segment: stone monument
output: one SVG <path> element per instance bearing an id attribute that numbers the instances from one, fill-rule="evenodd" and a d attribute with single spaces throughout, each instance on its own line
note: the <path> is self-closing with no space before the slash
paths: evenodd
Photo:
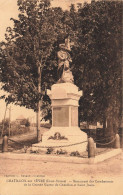
<path id="1" fill-rule="evenodd" d="M 69 38 L 65 39 L 65 44 L 61 44 L 59 45 L 60 49 L 57 54 L 58 56 L 58 81 L 57 83 L 52 85 L 51 90 L 47 90 L 47 93 L 51 100 L 52 112 L 52 126 L 50 130 L 43 134 L 42 141 L 42 142 L 33 145 L 31 149 L 34 149 L 39 146 L 44 150 L 46 150 L 46 148 L 41 147 L 43 146 L 52 148 L 54 148 L 54 152 L 60 149 L 64 150 L 69 153 L 77 151 L 80 153 L 86 151 L 87 147 L 87 137 L 86 133 L 82 132 L 79 127 L 78 124 L 78 109 L 79 103 L 78 105 L 79 100 L 82 95 L 82 91 L 79 91 L 77 86 L 73 83 L 74 81 L 72 73 L 70 69 L 70 64 L 68 63 L 72 62 L 72 60 L 70 54 L 71 47 Z M 81 142 L 86 142 L 82 144 Z M 54 147 L 57 146 L 56 148 Z"/>

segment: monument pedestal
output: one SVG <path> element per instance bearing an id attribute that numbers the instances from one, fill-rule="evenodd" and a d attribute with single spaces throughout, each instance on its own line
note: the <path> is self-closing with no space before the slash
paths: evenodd
<path id="1" fill-rule="evenodd" d="M 43 134 L 42 141 L 42 142 L 32 145 L 32 150 L 34 150 L 39 147 L 40 147 L 41 150 L 48 150 L 45 148 L 43 148 L 43 146 L 48 147 L 53 147 L 55 152 L 56 151 L 60 149 L 64 150 L 69 153 L 77 151 L 80 153 L 86 151 L 87 147 L 87 137 L 86 133 L 82 132 L 78 126 L 78 106 L 79 106 L 78 102 L 80 98 L 82 95 L 82 91 L 78 91 L 78 87 L 72 83 L 60 83 L 52 85 L 51 90 L 48 90 L 47 93 L 49 96 L 51 100 L 52 104 L 51 103 L 52 109 L 52 126 L 50 130 Z M 86 142 L 82 144 L 81 142 Z"/>

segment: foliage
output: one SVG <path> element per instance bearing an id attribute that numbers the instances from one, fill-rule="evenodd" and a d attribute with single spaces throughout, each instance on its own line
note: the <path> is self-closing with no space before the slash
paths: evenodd
<path id="1" fill-rule="evenodd" d="M 51 87 L 51 85 L 57 81 L 57 54 L 59 43 L 63 43 L 65 37 L 69 35 L 74 44 L 71 54 L 73 61 L 71 68 L 74 75 L 75 84 L 85 93 L 80 100 L 80 105 L 79 112 L 81 121 L 100 121 L 105 125 L 106 120 L 108 120 L 109 129 L 117 129 L 120 120 L 121 106 L 121 58 L 122 46 L 121 42 L 122 24 L 122 2 L 108 1 L 92 1 L 91 4 L 78 5 L 78 10 L 75 10 L 75 6 L 71 5 L 70 11 L 64 11 L 60 8 L 50 8 L 50 0 L 36 0 L 32 1 L 26 0 L 18 0 L 18 4 L 20 13 L 18 20 L 12 19 L 14 23 L 14 29 L 8 28 L 7 27 L 6 42 L 1 43 L 1 47 L 0 58 L 2 59 L 0 65 L 0 77 L 3 84 L 3 89 L 10 94 L 6 100 L 8 102 L 14 102 L 22 106 L 36 110 L 37 103 L 42 97 L 42 103 L 41 107 L 43 111 L 42 114 L 45 120 L 51 119 L 50 100 L 46 94 L 46 89 Z M 38 93 L 38 67 L 40 64 L 41 76 L 41 93 Z"/>
<path id="2" fill-rule="evenodd" d="M 4 129 L 7 129 L 9 126 L 9 119 L 7 117 L 4 121 L 3 119 L 1 124 L 2 126 L 4 122 Z"/>
<path id="3" fill-rule="evenodd" d="M 69 30 L 68 24 L 64 25 L 69 17 L 69 13 L 67 11 L 65 12 L 60 8 L 50 8 L 50 0 L 36 0 L 32 1 L 28 0 L 18 0 L 19 13 L 18 20 L 11 18 L 14 23 L 14 28 L 8 27 L 5 35 L 6 41 L 1 43 L 1 47 L 0 56 L 1 60 L 0 65 L 0 80 L 3 84 L 2 88 L 9 93 L 8 98 L 4 96 L 0 98 L 5 98 L 5 101 L 9 103 L 12 102 L 18 105 L 33 109 L 35 111 L 37 110 L 37 106 L 38 102 L 42 99 L 42 108 L 43 112 L 42 114 L 45 120 L 51 119 L 51 111 L 48 97 L 46 94 L 46 89 L 50 87 L 57 79 L 57 59 L 56 54 L 58 50 L 58 45 L 63 41 Z M 41 89 L 41 93 L 39 93 L 38 88 L 38 67 L 40 66 L 41 77 L 40 79 Z"/>
<path id="4" fill-rule="evenodd" d="M 36 110 L 36 105 L 41 97 L 45 91 L 45 86 L 46 80 L 52 83 L 50 79 L 49 72 L 46 74 L 47 66 L 49 65 L 48 69 L 51 69 L 50 65 L 48 64 L 49 58 L 53 50 L 53 46 L 57 38 L 57 34 L 54 25 L 55 25 L 54 20 L 50 22 L 51 18 L 53 19 L 52 12 L 54 11 L 49 8 L 51 2 L 42 0 L 38 1 L 38 0 L 33 1 L 25 0 L 18 0 L 19 12 L 20 10 L 19 18 L 18 20 L 12 19 L 14 23 L 14 27 L 13 29 L 9 27 L 7 29 L 6 38 L 6 42 L 1 42 L 1 59 L 2 57 L 1 66 L 1 82 L 4 84 L 3 87 L 4 90 L 10 93 L 10 94 L 6 100 L 8 102 L 14 102 L 22 106 Z M 38 92 L 38 67 L 39 65 L 42 73 L 42 69 L 43 70 L 41 82 L 43 86 L 42 87 L 42 91 L 40 95 Z"/>
<path id="5" fill-rule="evenodd" d="M 120 114 L 121 110 L 121 60 L 122 44 L 121 46 L 122 38 L 121 34 L 122 32 L 122 2 L 116 2 L 110 1 L 108 2 L 104 1 L 94 2 L 94 1 L 90 4 L 85 3 L 84 6 L 79 9 L 76 16 L 78 19 L 77 26 L 78 46 L 73 48 L 73 59 L 74 65 L 73 70 L 75 82 L 80 89 L 83 89 L 84 94 L 80 101 L 80 120 L 85 121 L 100 121 L 104 123 L 108 118 L 108 124 L 111 123 L 108 127 L 112 129 L 111 124 L 116 126 L 113 128 L 116 130 L 119 124 Z"/>
<path id="6" fill-rule="evenodd" d="M 51 147 L 49 147 L 48 149 L 47 147 L 47 151 L 46 154 L 50 154 L 55 150 Z"/>
<path id="7" fill-rule="evenodd" d="M 63 154 L 67 154 L 67 151 L 62 149 L 61 147 L 60 149 L 56 151 L 56 154 L 59 155 Z"/>
<path id="8" fill-rule="evenodd" d="M 71 152 L 70 156 L 80 156 L 80 153 L 77 151 L 73 152 Z"/>
<path id="9" fill-rule="evenodd" d="M 25 125 L 27 127 L 31 126 L 30 125 L 30 123 L 28 119 L 23 119 L 20 123 L 20 125 Z"/>
<path id="10" fill-rule="evenodd" d="M 27 127 L 28 126 L 22 127 L 19 123 L 18 125 L 16 124 L 12 124 L 11 127 L 10 131 L 10 135 L 13 135 L 11 136 L 15 135 L 19 135 L 24 134 L 29 132 L 30 130 L 29 126 Z"/>
<path id="11" fill-rule="evenodd" d="M 30 127 L 29 129 L 30 124 L 28 120 L 29 119 L 24 119 L 21 124 L 17 124 L 16 121 L 11 122 L 10 125 L 10 135 L 13 135 L 11 136 L 15 135 L 22 134 L 26 133 L 30 131 Z M 3 135 L 8 135 L 9 131 L 8 133 L 9 129 L 9 119 L 7 118 L 6 117 L 5 122 L 3 119 L 0 125 L 0 134 L 2 132 L 3 124 L 4 123 Z M 26 126 L 24 127 L 20 126 L 22 125 Z"/>

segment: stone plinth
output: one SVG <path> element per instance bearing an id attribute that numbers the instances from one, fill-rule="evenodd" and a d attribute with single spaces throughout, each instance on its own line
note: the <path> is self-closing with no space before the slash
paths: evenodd
<path id="1" fill-rule="evenodd" d="M 77 86 L 71 83 L 60 83 L 58 84 L 54 84 L 51 88 L 51 90 L 48 90 L 47 93 L 49 96 L 51 100 L 52 112 L 52 126 L 50 130 L 44 134 L 42 138 L 42 142 L 34 145 L 34 149 L 39 146 L 39 147 L 44 146 L 54 147 L 55 146 L 61 146 L 62 149 L 67 151 L 68 152 L 74 152 L 76 151 L 81 152 L 85 151 L 87 146 L 87 142 L 83 144 L 80 144 L 76 145 L 76 143 L 87 141 L 87 137 L 86 133 L 82 132 L 78 126 L 78 109 L 79 103 L 78 105 L 79 100 L 82 95 L 82 91 L 79 91 Z M 59 148 L 54 149 L 59 151 Z M 63 147 L 66 146 L 69 145 L 68 147 Z"/>

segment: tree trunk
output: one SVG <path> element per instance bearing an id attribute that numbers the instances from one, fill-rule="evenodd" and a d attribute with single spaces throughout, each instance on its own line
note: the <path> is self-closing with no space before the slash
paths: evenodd
<path id="1" fill-rule="evenodd" d="M 41 135 L 40 122 L 40 118 L 41 112 L 40 111 L 41 101 L 39 98 L 37 105 L 37 142 L 40 142 L 41 140 Z M 41 92 L 41 72 L 40 63 L 38 66 L 38 94 L 42 93 Z"/>
<path id="2" fill-rule="evenodd" d="M 113 127 L 114 129 L 113 124 L 113 119 L 111 116 L 107 118 L 107 126 L 105 135 L 106 139 L 106 142 L 111 142 L 111 143 L 106 146 L 109 147 L 113 147 L 114 146 L 114 142 L 111 141 L 113 141 L 115 134 L 114 136 L 114 131 Z"/>
<path id="3" fill-rule="evenodd" d="M 114 134 L 113 130 L 114 128 L 113 123 L 113 119 L 111 118 L 113 117 L 107 119 L 107 130 L 108 130 L 107 134 L 108 136 L 112 136 Z"/>
<path id="4" fill-rule="evenodd" d="M 106 130 L 106 116 L 104 114 L 103 119 L 103 135 L 105 138 Z"/>

